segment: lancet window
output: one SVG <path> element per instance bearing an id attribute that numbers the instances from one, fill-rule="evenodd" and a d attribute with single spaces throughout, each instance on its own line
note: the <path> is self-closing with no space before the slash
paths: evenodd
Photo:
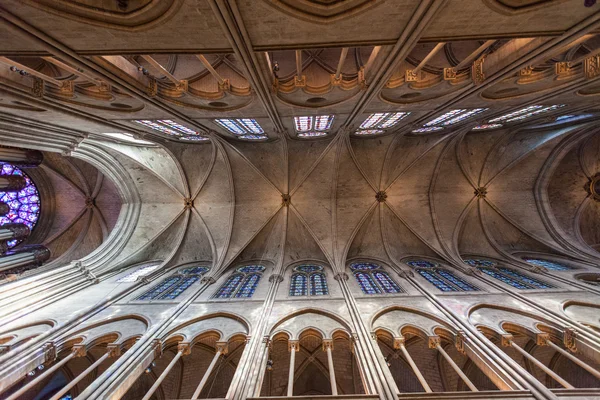
<path id="1" fill-rule="evenodd" d="M 463 291 L 467 292 L 470 291 L 478 291 L 479 289 L 462 279 L 458 277 L 453 273 L 447 270 L 442 268 L 436 263 L 424 260 L 417 260 L 413 261 L 408 261 L 407 264 L 412 267 L 415 268 L 416 272 L 440 290 L 444 292 Z"/>
<path id="2" fill-rule="evenodd" d="M 377 264 L 362 262 L 360 263 L 353 263 L 350 267 L 363 293 L 368 294 L 396 293 L 400 293 L 403 291 L 400 287 L 388 274 L 382 267 Z"/>
<path id="3" fill-rule="evenodd" d="M 552 261 L 542 259 L 530 258 L 524 258 L 524 260 L 528 263 L 536 266 L 540 266 L 550 270 L 563 271 L 573 269 L 568 266 L 564 264 Z"/>
<path id="4" fill-rule="evenodd" d="M 158 284 L 138 297 L 136 300 L 171 300 L 177 298 L 180 294 L 184 292 L 193 284 L 201 279 L 202 275 L 209 271 L 210 268 L 205 266 L 195 266 L 181 269 L 171 276 L 166 278 Z"/>
<path id="5" fill-rule="evenodd" d="M 235 272 L 230 276 L 217 292 L 214 297 L 217 298 L 251 298 L 255 291 L 266 267 L 259 265 L 249 265 L 242 267 L 236 268 Z"/>
<path id="6" fill-rule="evenodd" d="M 373 113 L 363 122 L 355 133 L 357 135 L 372 135 L 384 133 L 386 129 L 389 129 L 397 125 L 400 121 L 408 116 L 411 112 L 403 112 L 389 113 L 380 112 L 378 113 Z"/>
<path id="7" fill-rule="evenodd" d="M 325 136 L 331 128 L 334 117 L 333 115 L 321 115 L 319 116 L 306 116 L 294 117 L 295 130 L 296 130 L 298 136 L 303 138 Z"/>
<path id="8" fill-rule="evenodd" d="M 290 283 L 290 290 L 289 292 L 290 296 L 304 296 L 308 295 L 315 296 L 325 295 L 329 294 L 327 282 L 323 267 L 318 265 L 301 265 L 294 268 L 294 272 L 292 275 Z"/>
<path id="9" fill-rule="evenodd" d="M 500 267 L 494 262 L 489 260 L 471 259 L 466 259 L 463 261 L 467 264 L 477 268 L 484 273 L 492 277 L 518 289 L 545 289 L 552 288 L 553 286 L 533 278 L 521 273 L 505 267 Z"/>
<path id="10" fill-rule="evenodd" d="M 215 119 L 216 123 L 228 131 L 242 139 L 253 140 L 262 140 L 268 138 L 260 124 L 255 119 L 247 118 L 239 118 L 237 119 Z"/>

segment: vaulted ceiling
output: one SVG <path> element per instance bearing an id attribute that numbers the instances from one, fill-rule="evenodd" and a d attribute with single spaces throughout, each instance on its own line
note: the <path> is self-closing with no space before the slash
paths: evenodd
<path id="1" fill-rule="evenodd" d="M 314 257 L 337 265 L 352 257 L 374 257 L 394 262 L 415 254 L 440 257 L 461 268 L 464 253 L 510 258 L 517 251 L 542 251 L 595 260 L 600 239 L 598 203 L 585 187 L 598 171 L 598 140 L 593 127 L 600 115 L 600 6 L 585 7 L 581 0 L 476 0 L 444 1 L 390 0 L 308 1 L 268 0 L 61 1 L 1 0 L 0 8 L 0 73 L 0 131 L 10 133 L 12 145 L 27 145 L 65 154 L 89 151 L 86 144 L 98 145 L 128 169 L 143 199 L 144 243 L 138 242 L 120 255 L 120 262 L 169 257 L 175 262 L 205 260 L 223 268 L 237 260 L 264 259 L 287 261 Z M 323 138 L 298 138 L 293 116 L 334 115 L 332 126 Z M 201 142 L 187 142 L 134 122 L 138 120 L 173 120 L 209 139 Z M 249 141 L 214 122 L 218 118 L 255 118 L 265 131 L 265 140 Z M 373 112 L 406 112 L 400 123 L 373 136 L 357 135 L 359 126 Z M 504 119 L 495 129 L 472 130 L 507 113 L 527 106 L 552 107 L 529 118 Z M 436 130 L 418 131 L 443 112 L 481 110 L 450 125 L 431 124 Z M 131 143 L 113 135 L 119 132 L 148 142 Z M 29 137 L 42 134 L 48 139 L 34 145 Z M 572 119 L 555 120 L 565 114 L 575 115 Z"/>

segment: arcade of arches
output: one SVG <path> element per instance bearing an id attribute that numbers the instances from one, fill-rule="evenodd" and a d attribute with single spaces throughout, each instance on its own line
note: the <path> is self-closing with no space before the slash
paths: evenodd
<path id="1" fill-rule="evenodd" d="M 0 400 L 10 400 L 325 399 L 600 399 L 600 4 L 590 0 L 301 0 L 0 0 Z"/>

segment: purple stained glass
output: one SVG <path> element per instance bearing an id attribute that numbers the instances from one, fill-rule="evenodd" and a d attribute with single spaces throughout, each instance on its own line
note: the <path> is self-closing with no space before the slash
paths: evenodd
<path id="1" fill-rule="evenodd" d="M 237 274 L 229 277 L 228 279 L 219 290 L 215 296 L 217 298 L 230 298 L 236 290 L 243 278 L 243 275 Z"/>
<path id="2" fill-rule="evenodd" d="M 382 293 L 380 288 L 376 285 L 372 278 L 370 274 L 359 271 L 355 271 L 354 275 L 363 293 L 368 294 L 375 294 Z"/>
<path id="3" fill-rule="evenodd" d="M 260 274 L 253 274 L 246 277 L 240 288 L 235 295 L 236 298 L 249 298 L 253 295 L 260 280 L 261 276 Z"/>
<path id="4" fill-rule="evenodd" d="M 373 272 L 373 276 L 379 285 L 385 293 L 400 293 L 401 291 L 400 287 L 392 280 L 386 272 L 380 271 Z"/>
<path id="5" fill-rule="evenodd" d="M 4 192 L 0 191 L 0 201 L 8 204 L 10 208 L 9 213 L 0 217 L 0 226 L 11 223 L 22 223 L 28 226 L 32 230 L 37 223 L 41 209 L 41 205 L 39 193 L 35 185 L 29 177 L 20 169 L 11 164 L 6 163 L 0 164 L 1 168 L 0 175 L 19 175 L 24 177 L 26 181 L 26 187 L 18 192 Z M 13 240 L 8 242 L 8 247 L 11 248 L 17 245 L 20 241 Z"/>

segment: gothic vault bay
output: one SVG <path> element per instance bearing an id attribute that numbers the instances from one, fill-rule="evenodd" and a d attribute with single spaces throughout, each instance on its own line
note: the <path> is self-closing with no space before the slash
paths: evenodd
<path id="1" fill-rule="evenodd" d="M 585 0 L 0 0 L 0 400 L 51 400 L 284 399 L 325 400 L 600 399 L 600 3 Z"/>

